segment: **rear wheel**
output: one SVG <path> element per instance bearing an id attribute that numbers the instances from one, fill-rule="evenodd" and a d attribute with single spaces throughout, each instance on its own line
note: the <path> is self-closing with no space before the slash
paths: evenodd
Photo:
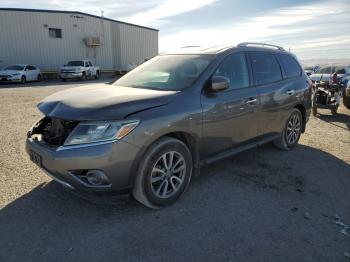
<path id="1" fill-rule="evenodd" d="M 301 113 L 298 109 L 294 108 L 287 121 L 283 131 L 280 138 L 274 141 L 274 145 L 279 148 L 283 150 L 288 150 L 293 148 L 298 142 L 302 131 L 303 119 Z"/>
<path id="2" fill-rule="evenodd" d="M 26 83 L 26 78 L 27 77 L 23 76 L 21 78 L 21 83 L 24 84 Z"/>
<path id="3" fill-rule="evenodd" d="M 96 70 L 95 79 L 99 79 L 100 73 L 101 72 L 97 71 Z"/>
<path id="4" fill-rule="evenodd" d="M 168 137 L 164 137 L 157 141 L 148 149 L 143 158 L 138 169 L 133 195 L 138 201 L 148 207 L 156 209 L 173 203 L 183 194 L 190 182 L 192 171 L 192 157 L 190 152 L 186 145 L 180 141 L 176 139 Z"/>

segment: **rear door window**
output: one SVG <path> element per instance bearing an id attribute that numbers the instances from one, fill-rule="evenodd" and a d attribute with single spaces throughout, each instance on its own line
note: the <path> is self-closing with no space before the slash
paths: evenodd
<path id="1" fill-rule="evenodd" d="M 261 52 L 251 52 L 250 54 L 250 58 L 254 77 L 256 86 L 257 85 L 261 85 L 276 82 L 282 80 L 282 75 L 280 67 L 278 62 L 276 58 L 273 54 L 269 53 Z"/>
<path id="2" fill-rule="evenodd" d="M 214 74 L 216 76 L 223 76 L 229 79 L 230 81 L 230 89 L 237 89 L 250 86 L 249 85 L 249 74 L 247 65 L 244 53 L 236 53 L 230 55 L 226 58 L 224 60 L 220 65 Z"/>
<path id="3" fill-rule="evenodd" d="M 291 55 L 279 54 L 278 53 L 278 57 L 280 61 L 286 75 L 286 78 L 290 78 L 297 77 L 301 75 L 302 70 L 297 61 Z"/>

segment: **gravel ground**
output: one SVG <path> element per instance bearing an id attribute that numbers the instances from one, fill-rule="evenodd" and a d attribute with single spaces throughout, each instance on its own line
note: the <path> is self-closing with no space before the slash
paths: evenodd
<path id="1" fill-rule="evenodd" d="M 76 81 L 63 84 L 48 83 L 32 84 L 19 88 L 15 85 L 0 85 L 0 261 L 191 261 L 350 261 L 350 229 L 345 226 L 350 224 L 350 111 L 342 107 L 338 116 L 331 116 L 329 111 L 323 110 L 318 118 L 312 116 L 298 146 L 290 152 L 278 151 L 270 145 L 251 150 L 203 168 L 202 175 L 194 180 L 187 193 L 175 204 L 159 211 L 148 210 L 129 197 L 120 198 L 114 205 L 97 205 L 78 198 L 55 183 L 29 161 L 24 149 L 26 132 L 40 115 L 35 106 L 43 98 L 56 91 L 82 84 Z"/>

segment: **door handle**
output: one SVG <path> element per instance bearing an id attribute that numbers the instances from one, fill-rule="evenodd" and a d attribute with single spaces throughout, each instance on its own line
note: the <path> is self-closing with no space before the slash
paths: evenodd
<path id="1" fill-rule="evenodd" d="M 295 92 L 295 90 L 288 90 L 286 93 L 289 95 L 293 95 Z"/>
<path id="2" fill-rule="evenodd" d="M 246 100 L 246 104 L 250 105 L 258 101 L 257 100 L 256 98 L 253 98 L 249 99 L 247 102 Z"/>

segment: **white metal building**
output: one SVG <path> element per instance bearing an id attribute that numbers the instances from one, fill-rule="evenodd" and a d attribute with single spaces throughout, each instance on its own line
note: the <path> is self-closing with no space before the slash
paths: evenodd
<path id="1" fill-rule="evenodd" d="M 137 65 L 158 54 L 158 30 L 84 13 L 71 11 L 38 10 L 26 9 L 0 8 L 0 67 L 18 63 L 35 65 L 45 71 L 55 71 L 70 60 L 90 59 L 95 64 L 100 66 L 102 70 L 129 70 L 132 65 Z"/>

